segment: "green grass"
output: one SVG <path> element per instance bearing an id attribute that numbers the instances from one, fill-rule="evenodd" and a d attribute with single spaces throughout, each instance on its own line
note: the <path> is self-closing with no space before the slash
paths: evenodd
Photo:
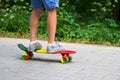
<path id="1" fill-rule="evenodd" d="M 68 38 L 64 38 L 58 39 L 56 36 L 56 41 L 59 41 L 73 43 L 78 43 L 91 44 L 96 44 L 110 46 L 120 46 L 120 44 L 113 44 L 107 41 L 100 40 L 98 41 L 91 41 L 88 39 L 89 40 L 85 39 L 74 39 Z M 15 38 L 28 39 L 30 38 L 30 35 L 28 34 L 21 34 L 17 32 L 6 32 L 2 31 L 4 32 L 0 31 L 0 37 L 7 38 Z M 39 35 L 38 34 L 38 39 L 41 40 L 47 40 L 47 36 Z"/>
<path id="2" fill-rule="evenodd" d="M 113 46 L 120 46 L 120 25 L 116 23 L 117 22 L 113 19 L 105 19 L 101 21 L 93 20 L 94 19 L 83 21 L 76 21 L 76 20 L 72 14 L 65 11 L 66 10 L 61 10 L 61 12 L 58 12 L 58 22 L 56 34 L 56 41 L 70 42 L 79 43 L 96 44 L 108 45 Z M 0 12 L 0 37 L 20 38 L 25 38 L 29 39 L 30 38 L 29 31 L 29 22 L 30 12 L 25 10 L 22 10 L 16 7 L 15 6 L 15 10 L 14 8 L 7 10 L 2 9 Z M 41 15 L 41 21 L 39 23 L 38 32 L 37 37 L 38 35 L 38 39 L 43 40 L 47 40 L 47 34 L 48 36 L 46 25 L 46 13 L 44 12 L 45 13 Z"/>
<path id="3" fill-rule="evenodd" d="M 23 38 L 29 39 L 30 37 L 29 33 L 24 33 L 26 34 L 16 32 L 12 32 L 0 31 L 0 37 L 7 38 L 21 38 L 25 39 Z M 47 37 L 43 36 L 44 35 L 40 35 L 39 34 L 38 39 L 47 40 Z"/>

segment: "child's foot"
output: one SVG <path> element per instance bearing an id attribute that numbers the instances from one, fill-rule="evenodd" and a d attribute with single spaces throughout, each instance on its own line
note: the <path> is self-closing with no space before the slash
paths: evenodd
<path id="1" fill-rule="evenodd" d="M 36 41 L 37 42 L 31 43 L 29 45 L 29 49 L 30 51 L 34 51 L 42 48 L 42 45 L 40 43 Z"/>
<path id="2" fill-rule="evenodd" d="M 48 45 L 47 48 L 47 52 L 49 53 L 53 53 L 58 51 L 62 51 L 65 50 L 61 44 L 57 42 L 53 43 L 52 45 Z"/>

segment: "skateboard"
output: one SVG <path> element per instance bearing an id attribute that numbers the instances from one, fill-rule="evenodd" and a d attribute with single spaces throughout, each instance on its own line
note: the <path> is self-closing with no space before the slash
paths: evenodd
<path id="1" fill-rule="evenodd" d="M 38 50 L 32 51 L 29 50 L 28 47 L 27 47 L 22 44 L 18 44 L 17 46 L 19 46 L 17 47 L 24 51 L 26 52 L 22 54 L 21 57 L 22 60 L 27 60 L 31 59 L 34 55 L 34 53 L 47 54 L 61 54 L 62 58 L 61 56 L 60 62 L 63 64 L 65 64 L 71 61 L 72 61 L 72 56 L 69 54 L 74 54 L 77 52 L 72 50 L 67 50 L 59 51 L 52 53 L 48 53 L 46 49 L 44 48 Z"/>

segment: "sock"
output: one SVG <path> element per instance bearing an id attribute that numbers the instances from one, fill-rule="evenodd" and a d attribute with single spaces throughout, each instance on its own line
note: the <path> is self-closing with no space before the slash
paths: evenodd
<path id="1" fill-rule="evenodd" d="M 55 42 L 48 44 L 48 46 L 51 46 L 55 44 Z"/>
<path id="2" fill-rule="evenodd" d="M 37 42 L 37 40 L 33 41 L 31 41 L 30 44 L 33 44 Z"/>

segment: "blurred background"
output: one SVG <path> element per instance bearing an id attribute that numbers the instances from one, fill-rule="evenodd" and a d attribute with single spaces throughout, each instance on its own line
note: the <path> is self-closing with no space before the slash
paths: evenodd
<path id="1" fill-rule="evenodd" d="M 56 39 L 58 41 L 72 42 L 79 43 L 101 44 L 108 45 L 116 46 L 120 46 L 120 0 L 66 0 L 60 0 L 60 7 L 58 8 L 58 12 L 57 16 L 58 22 L 57 26 Z M 4 37 L 23 38 L 29 38 L 29 19 L 31 12 L 32 9 L 30 5 L 30 0 L 0 0 L 0 37 Z M 38 34 L 38 38 L 43 40 L 47 40 L 47 36 L 46 19 L 47 15 L 45 11 L 45 9 L 41 16 L 41 18 L 39 24 Z"/>

